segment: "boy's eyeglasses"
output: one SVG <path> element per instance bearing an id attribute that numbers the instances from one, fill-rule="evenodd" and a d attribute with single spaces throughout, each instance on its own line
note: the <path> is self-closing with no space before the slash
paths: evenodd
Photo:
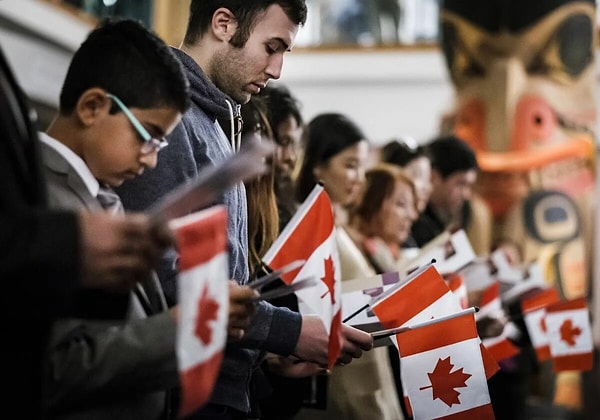
<path id="1" fill-rule="evenodd" d="M 164 137 L 160 138 L 154 138 L 143 126 L 140 122 L 131 112 L 123 102 L 116 96 L 110 93 L 106 93 L 106 97 L 114 101 L 114 102 L 121 110 L 129 120 L 144 141 L 140 149 L 142 154 L 147 154 L 159 151 L 168 145 L 167 141 Z"/>

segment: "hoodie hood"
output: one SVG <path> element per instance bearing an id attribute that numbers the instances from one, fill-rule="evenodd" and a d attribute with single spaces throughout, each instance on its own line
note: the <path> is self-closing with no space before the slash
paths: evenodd
<path id="1" fill-rule="evenodd" d="M 190 83 L 192 95 L 191 96 L 192 101 L 209 115 L 217 119 L 228 120 L 232 119 L 230 108 L 227 103 L 235 104 L 235 101 L 225 94 L 210 81 L 203 71 L 193 59 L 184 52 L 176 48 L 171 48 L 186 70 L 187 75 Z"/>

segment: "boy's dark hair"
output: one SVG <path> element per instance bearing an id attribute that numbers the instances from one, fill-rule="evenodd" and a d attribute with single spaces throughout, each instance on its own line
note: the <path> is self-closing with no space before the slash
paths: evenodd
<path id="1" fill-rule="evenodd" d="M 126 106 L 144 109 L 160 107 L 173 107 L 184 113 L 190 103 L 189 83 L 180 62 L 169 47 L 156 35 L 145 28 L 142 24 L 132 20 L 105 20 L 91 32 L 75 53 L 70 64 L 60 95 L 60 113 L 66 115 L 72 112 L 82 93 L 88 89 L 96 87 L 104 89 L 120 98 Z M 120 110 L 113 104 L 112 114 Z"/>
<path id="2" fill-rule="evenodd" d="M 303 119 L 300 111 L 301 105 L 299 102 L 291 93 L 288 88 L 282 85 L 269 85 L 260 93 L 259 97 L 263 98 L 267 109 L 267 116 L 273 131 L 276 143 L 281 143 L 277 137 L 277 127 L 290 116 L 295 120 L 299 127 L 303 125 Z"/>
<path id="3" fill-rule="evenodd" d="M 430 156 L 432 169 L 437 170 L 443 178 L 445 178 L 455 173 L 479 168 L 475 154 L 472 148 L 464 141 L 454 136 L 449 136 L 439 137 L 430 142 L 425 148 Z"/>
<path id="4" fill-rule="evenodd" d="M 336 113 L 325 113 L 317 116 L 311 120 L 307 126 L 304 134 L 306 139 L 304 155 L 296 183 L 296 189 L 295 193 L 297 202 L 302 202 L 309 194 L 314 187 L 317 181 L 315 178 L 313 171 L 316 167 L 322 164 L 326 164 L 330 159 L 344 150 L 362 141 L 367 139 L 363 132 L 354 122 L 344 115 Z"/>
<path id="5" fill-rule="evenodd" d="M 307 14 L 307 8 L 304 0 L 191 0 L 188 24 L 183 44 L 192 45 L 208 30 L 213 15 L 216 10 L 222 7 L 231 11 L 237 20 L 238 27 L 234 35 L 230 41 L 231 45 L 237 48 L 242 48 L 248 39 L 254 27 L 258 16 L 270 6 L 276 4 L 282 8 L 290 20 L 300 26 L 305 25 Z"/>

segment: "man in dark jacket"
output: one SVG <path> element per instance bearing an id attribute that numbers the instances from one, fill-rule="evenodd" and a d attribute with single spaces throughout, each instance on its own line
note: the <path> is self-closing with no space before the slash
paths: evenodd
<path id="1" fill-rule="evenodd" d="M 226 0 L 192 0 L 188 27 L 183 45 L 176 53 L 184 66 L 191 84 L 192 106 L 169 137 L 169 147 L 164 150 L 156 168 L 133 181 L 125 183 L 119 190 L 126 208 L 142 210 L 146 208 L 184 182 L 195 177 L 205 166 L 219 163 L 239 148 L 240 115 L 239 104 L 248 102 L 251 96 L 266 86 L 269 80 L 280 78 L 284 54 L 291 49 L 299 27 L 306 21 L 306 6 L 303 0 L 244 1 Z M 328 337 L 321 320 L 313 315 L 305 316 L 261 301 L 257 306 L 253 321 L 239 342 L 229 343 L 210 403 L 197 414 L 197 418 L 210 418 L 235 419 L 246 418 L 250 407 L 248 386 L 253 371 L 261 361 L 261 354 L 266 351 L 283 355 L 294 355 L 303 360 L 327 365 Z M 229 277 L 241 284 L 249 282 L 247 235 L 247 212 L 244 186 L 239 184 L 224 194 L 222 201 L 228 212 Z M 373 343 L 370 335 L 346 326 L 343 328 L 344 342 L 341 360 L 346 363 L 361 355 L 363 349 L 369 349 Z M 176 254 L 174 250 L 167 254 L 159 274 L 170 304 L 175 304 Z M 225 126 L 230 135 L 229 140 L 220 123 Z"/>
<path id="2" fill-rule="evenodd" d="M 438 137 L 425 146 L 431 159 L 432 177 L 432 192 L 425 210 L 412 226 L 412 236 L 420 248 L 446 230 L 466 228 L 470 214 L 469 198 L 471 198 L 472 190 L 477 178 L 478 166 L 474 151 L 462 140 L 454 136 Z"/>

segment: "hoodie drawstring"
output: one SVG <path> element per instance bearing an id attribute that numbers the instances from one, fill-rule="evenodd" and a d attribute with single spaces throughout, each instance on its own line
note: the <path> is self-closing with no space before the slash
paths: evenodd
<path id="1" fill-rule="evenodd" d="M 237 104 L 235 106 L 235 113 L 232 104 L 229 100 L 225 100 L 229 109 L 230 115 L 230 143 L 234 152 L 235 153 L 239 151 L 241 146 L 241 134 L 243 125 L 243 121 L 241 115 L 241 105 Z M 236 121 L 239 121 L 239 128 L 240 129 L 236 130 Z"/>

